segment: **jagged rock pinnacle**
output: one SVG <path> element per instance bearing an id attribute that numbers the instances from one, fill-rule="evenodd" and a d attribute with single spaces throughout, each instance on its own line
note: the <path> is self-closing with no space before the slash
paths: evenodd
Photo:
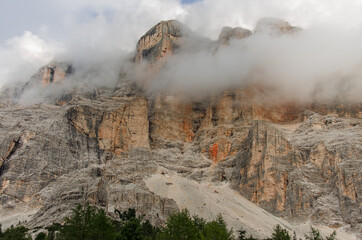
<path id="1" fill-rule="evenodd" d="M 250 30 L 239 27 L 234 28 L 228 27 L 227 26 L 222 29 L 218 39 L 219 43 L 225 45 L 229 45 L 230 40 L 233 39 L 242 39 L 248 37 L 252 35 L 252 33 Z"/>
<path id="2" fill-rule="evenodd" d="M 164 56 L 173 52 L 175 48 L 179 47 L 179 40 L 188 34 L 188 30 L 183 24 L 176 20 L 170 20 L 166 21 L 162 21 L 153 27 L 143 35 L 140 39 L 137 44 L 137 51 L 135 57 L 135 61 L 147 60 L 151 61 L 155 61 L 160 58 Z"/>
<path id="3" fill-rule="evenodd" d="M 255 29 L 255 33 L 262 32 L 267 32 L 273 34 L 288 33 L 292 33 L 301 30 L 301 28 L 299 27 L 290 25 L 290 23 L 281 19 L 273 18 L 263 18 L 258 21 Z"/>

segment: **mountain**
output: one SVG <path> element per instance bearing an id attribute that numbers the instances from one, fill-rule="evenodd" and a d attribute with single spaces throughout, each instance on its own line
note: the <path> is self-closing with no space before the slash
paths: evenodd
<path id="1" fill-rule="evenodd" d="M 209 219 L 221 212 L 228 223 L 236 229 L 242 225 L 256 236 L 264 237 L 271 234 L 274 225 L 279 224 L 301 235 L 307 231 L 309 223 L 319 226 L 325 233 L 337 228 L 339 239 L 345 239 L 361 237 L 362 145 L 362 103 L 350 103 L 336 100 L 332 103 L 319 102 L 305 103 L 260 101 L 260 96 L 267 95 L 266 86 L 252 83 L 197 98 L 189 98 L 175 88 L 149 94 L 149 84 L 129 81 L 122 73 L 115 88 L 99 88 L 84 90 L 65 89 L 61 95 L 48 96 L 41 104 L 18 104 L 19 100 L 36 89 L 62 89 L 77 70 L 69 63 L 53 62 L 43 68 L 19 90 L 8 92 L 0 109 L 0 200 L 0 221 L 5 227 L 23 220 L 30 227 L 43 227 L 52 222 L 60 222 L 68 215 L 75 204 L 87 201 L 104 208 L 111 214 L 117 209 L 135 208 L 154 224 L 161 224 L 171 212 L 187 207 L 193 213 Z M 157 72 L 167 65 L 169 57 L 175 55 L 187 44 L 201 45 L 216 51 L 229 45 L 231 41 L 243 41 L 253 34 L 249 29 L 224 27 L 216 43 L 198 37 L 177 20 L 161 21 L 140 38 L 131 65 L 146 61 L 149 68 Z M 274 34 L 294 34 L 302 30 L 282 20 L 264 19 L 258 23 L 255 31 L 270 31 Z"/>

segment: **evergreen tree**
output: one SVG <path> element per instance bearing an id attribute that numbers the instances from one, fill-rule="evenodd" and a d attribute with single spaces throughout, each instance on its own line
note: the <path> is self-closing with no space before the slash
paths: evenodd
<path id="1" fill-rule="evenodd" d="M 143 222 L 141 228 L 141 236 L 142 236 L 144 240 L 155 240 L 157 235 L 160 230 L 158 227 L 155 227 L 147 220 Z"/>
<path id="2" fill-rule="evenodd" d="M 193 221 L 199 232 L 202 232 L 206 224 L 206 220 L 203 218 L 196 215 L 195 215 L 191 218 L 193 218 Z"/>
<path id="3" fill-rule="evenodd" d="M 316 229 L 312 227 L 311 228 L 310 233 L 305 235 L 306 240 L 323 240 L 323 239 L 318 229 Z"/>
<path id="4" fill-rule="evenodd" d="M 287 230 L 282 228 L 279 224 L 274 228 L 274 230 L 272 234 L 272 238 L 269 240 L 291 240 L 291 238 Z"/>
<path id="5" fill-rule="evenodd" d="M 28 229 L 26 227 L 19 225 L 16 227 L 15 227 L 12 225 L 11 227 L 5 230 L 2 234 L 2 240 L 31 240 L 31 236 L 27 236 Z"/>
<path id="6" fill-rule="evenodd" d="M 41 232 L 36 236 L 35 240 L 47 240 L 47 234 L 43 233 L 45 232 Z"/>
<path id="7" fill-rule="evenodd" d="M 201 234 L 201 239 L 204 240 L 232 240 L 233 236 L 232 231 L 228 230 L 225 222 L 221 214 L 219 214 L 215 220 L 209 222 L 205 225 Z"/>
<path id="8" fill-rule="evenodd" d="M 238 238 L 236 239 L 241 240 L 246 240 L 246 231 L 242 228 L 241 228 L 237 231 L 238 233 Z"/>
<path id="9" fill-rule="evenodd" d="M 118 240 L 128 239 L 133 240 L 140 240 L 138 239 L 147 240 L 152 240 L 156 239 L 156 236 L 159 231 L 159 228 L 152 226 L 149 220 L 143 221 L 144 216 L 136 216 L 136 210 L 129 208 L 128 210 L 121 212 L 118 210 L 114 210 L 119 216 L 120 222 L 115 223 L 118 227 L 118 232 L 116 238 Z"/>
<path id="10" fill-rule="evenodd" d="M 326 237 L 326 240 L 336 240 L 336 231 L 334 231 L 331 235 Z"/>
<path id="11" fill-rule="evenodd" d="M 63 240 L 95 240 L 100 239 L 109 240 L 107 239 L 113 240 L 115 236 L 115 229 L 112 222 L 106 215 L 105 210 L 97 210 L 96 207 L 86 204 L 85 206 L 79 205 L 74 209 L 71 217 L 65 219 L 65 225 L 60 229 L 58 239 Z"/>
<path id="12" fill-rule="evenodd" d="M 115 229 L 111 220 L 106 214 L 106 212 L 102 209 L 100 209 L 91 219 L 88 226 L 89 226 L 87 230 L 87 239 L 91 239 L 95 240 L 102 239 L 106 240 L 108 239 L 113 240 L 115 236 Z"/>
<path id="13" fill-rule="evenodd" d="M 306 240 L 324 240 L 319 230 L 315 228 L 311 227 L 310 233 L 306 235 L 305 236 Z M 326 237 L 326 240 L 335 240 L 336 238 L 336 232 L 334 231 L 331 235 Z"/>
<path id="14" fill-rule="evenodd" d="M 194 240 L 199 239 L 199 232 L 197 227 L 195 223 L 190 216 L 189 211 L 185 209 L 178 213 L 172 214 L 167 218 L 166 225 L 157 236 L 157 239 L 164 240 L 170 240 L 168 239 L 177 240 Z"/>
<path id="15" fill-rule="evenodd" d="M 136 218 L 131 218 L 131 219 L 124 221 L 123 222 L 120 230 L 118 234 L 117 235 L 116 240 L 141 240 L 142 238 L 141 234 L 142 228 L 140 219 Z"/>
<path id="16" fill-rule="evenodd" d="M 246 237 L 246 231 L 242 228 L 241 228 L 237 231 L 238 233 L 238 238 L 236 239 L 241 240 L 257 240 L 259 239 L 255 238 L 251 235 L 248 236 L 250 237 Z"/>
<path id="17" fill-rule="evenodd" d="M 54 223 L 50 226 L 45 228 L 47 229 L 45 230 L 48 230 L 48 234 L 46 240 L 55 240 L 56 238 L 56 232 L 59 232 L 62 227 L 63 226 L 58 223 Z"/>

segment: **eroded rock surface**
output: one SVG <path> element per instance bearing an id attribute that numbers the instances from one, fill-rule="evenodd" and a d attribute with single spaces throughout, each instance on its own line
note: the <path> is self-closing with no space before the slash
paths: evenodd
<path id="1" fill-rule="evenodd" d="M 227 45 L 229 45 L 231 39 L 242 39 L 248 37 L 252 35 L 252 33 L 250 30 L 239 27 L 234 28 L 228 27 L 224 27 L 221 31 L 220 35 L 218 40 L 220 44 Z"/>
<path id="2" fill-rule="evenodd" d="M 167 55 L 172 54 L 174 50 L 178 48 L 180 44 L 181 38 L 186 35 L 188 31 L 184 25 L 176 20 L 170 20 L 168 21 L 163 21 L 159 23 L 153 27 L 141 37 L 137 44 L 137 52 L 135 57 L 135 61 L 147 60 L 153 62 Z"/>
<path id="3" fill-rule="evenodd" d="M 278 34 L 293 33 L 301 30 L 301 28 L 299 27 L 290 25 L 290 23 L 281 19 L 273 18 L 261 18 L 257 23 L 255 30 L 256 34 L 258 32 L 265 32 L 271 34 Z"/>
<path id="4" fill-rule="evenodd" d="M 244 197 L 272 214 L 282 217 L 293 223 L 308 222 L 335 228 L 348 226 L 353 232 L 361 234 L 362 154 L 362 135 L 361 104 L 324 105 L 315 103 L 302 105 L 294 103 L 270 104 L 253 100 L 263 91 L 251 85 L 236 89 L 228 89 L 218 94 L 196 100 L 186 99 L 174 92 L 163 92 L 150 97 L 144 89 L 135 87 L 122 77 L 116 88 L 74 92 L 71 98 L 61 104 L 43 104 L 24 106 L 4 104 L 0 106 L 0 207 L 0 222 L 7 224 L 28 220 L 27 225 L 43 227 L 52 222 L 60 222 L 76 203 L 88 201 L 106 209 L 111 215 L 115 209 L 134 208 L 153 223 L 161 224 L 170 213 L 182 207 L 179 196 L 175 200 L 166 193 L 159 195 L 150 189 L 146 182 L 154 173 L 166 180 L 168 174 L 182 177 L 182 182 L 198 187 L 202 185 L 223 183 L 228 184 Z M 143 36 L 138 43 L 135 61 L 146 60 L 154 61 L 174 52 L 184 34 L 176 21 L 160 22 Z M 55 86 L 67 71 L 45 69 L 40 70 L 39 87 Z M 238 29 L 227 29 L 220 39 L 226 43 L 232 38 L 241 38 L 247 36 L 249 32 Z M 293 27 L 284 22 L 271 22 L 281 31 L 293 31 Z M 215 202 L 220 202 L 221 197 L 215 197 Z M 227 198 L 231 205 L 233 199 Z"/>

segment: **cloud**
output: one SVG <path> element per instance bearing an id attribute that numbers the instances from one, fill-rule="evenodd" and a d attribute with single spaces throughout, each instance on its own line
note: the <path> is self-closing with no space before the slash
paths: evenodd
<path id="1" fill-rule="evenodd" d="M 150 28 L 161 20 L 178 19 L 199 34 L 215 40 L 223 26 L 240 26 L 254 29 L 257 22 L 261 17 L 275 17 L 287 20 L 293 25 L 298 25 L 304 28 L 303 34 L 275 38 L 264 35 L 256 35 L 242 42 L 233 42 L 229 48 L 221 48 L 217 53 L 202 49 L 193 52 L 185 51 L 172 58 L 164 69 L 157 75 L 154 90 L 168 84 L 188 89 L 218 89 L 261 77 L 265 83 L 275 84 L 282 89 L 283 94 L 297 96 L 303 99 L 310 97 L 317 85 L 329 86 L 330 90 L 319 91 L 329 95 L 340 87 L 340 79 L 346 79 L 343 89 L 353 95 L 360 90 L 360 69 L 362 52 L 360 47 L 362 19 L 362 5 L 360 0 L 353 0 L 345 2 L 337 0 L 323 0 L 317 1 L 307 0 L 229 0 L 225 1 L 213 0 L 200 0 L 187 5 L 178 0 L 103 0 L 55 1 L 37 0 L 27 5 L 27 11 L 18 10 L 23 2 L 19 0 L 0 2 L 1 9 L 6 9 L 0 18 L 0 27 L 4 30 L 0 38 L 0 87 L 6 82 L 15 83 L 28 79 L 41 66 L 53 59 L 71 61 L 80 70 L 77 77 L 96 85 L 108 85 L 114 82 L 126 58 L 132 55 L 138 39 Z M 7 22 L 15 22 L 10 27 Z"/>
<path id="2" fill-rule="evenodd" d="M 340 29 L 320 27 L 307 29 L 291 34 L 272 34 L 268 31 L 257 33 L 250 37 L 240 40 L 233 40 L 229 46 L 220 46 L 216 52 L 214 49 L 202 48 L 197 51 L 190 51 L 183 49 L 168 59 L 164 67 L 151 79 L 154 83 L 150 91 L 151 93 L 160 90 L 170 90 L 175 89 L 194 96 L 207 95 L 211 93 L 220 92 L 226 89 L 232 89 L 250 84 L 256 84 L 261 85 L 270 90 L 269 96 L 263 95 L 269 101 L 286 101 L 311 102 L 315 100 L 320 101 L 330 101 L 340 98 L 354 102 L 362 101 L 362 55 L 362 47 L 360 43 L 362 39 L 362 35 Z"/>
<path id="3" fill-rule="evenodd" d="M 36 69 L 52 60 L 56 55 L 62 53 L 62 48 L 60 44 L 51 40 L 50 41 L 46 41 L 31 33 L 32 32 L 25 31 L 22 36 L 17 37 L 7 40 L 5 46 L 0 48 L 0 69 L 0 87 L 9 79 L 16 82 L 24 82 L 30 79 L 30 77 L 34 74 Z"/>
<path id="4" fill-rule="evenodd" d="M 271 17 L 283 19 L 290 22 L 291 24 L 300 26 L 304 28 L 309 28 L 314 26 L 325 25 L 337 26 L 355 30 L 360 28 L 362 24 L 362 17 L 360 13 L 362 9 L 362 2 L 359 0 L 343 1 L 337 0 L 295 0 L 291 1 L 285 0 L 245 0 L 241 1 L 235 0 L 224 1 L 214 0 L 204 0 L 191 5 L 185 6 L 186 12 L 185 16 L 183 20 L 188 25 L 194 30 L 216 39 L 220 30 L 224 26 L 242 26 L 253 30 L 259 18 L 267 17 Z"/>

